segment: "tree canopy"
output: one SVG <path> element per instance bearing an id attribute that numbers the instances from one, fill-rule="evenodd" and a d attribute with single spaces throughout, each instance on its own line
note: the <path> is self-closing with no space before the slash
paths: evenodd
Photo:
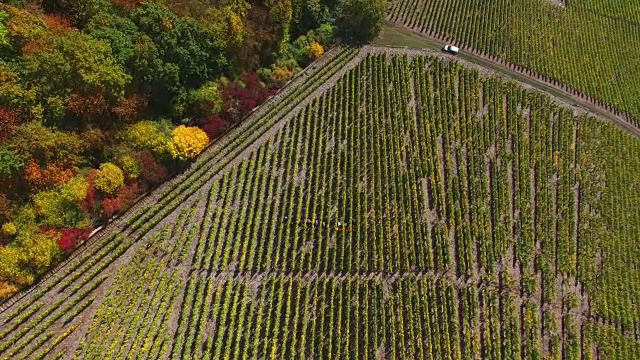
<path id="1" fill-rule="evenodd" d="M 387 0 L 339 0 L 337 11 L 337 15 L 336 24 L 338 24 L 340 35 L 349 40 L 357 42 L 367 42 L 373 40 L 379 33 L 382 27 L 383 22 L 388 4 Z"/>

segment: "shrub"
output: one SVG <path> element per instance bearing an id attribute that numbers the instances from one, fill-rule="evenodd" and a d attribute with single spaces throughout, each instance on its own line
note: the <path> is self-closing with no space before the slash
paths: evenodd
<path id="1" fill-rule="evenodd" d="M 133 204 L 133 202 L 140 193 L 138 184 L 139 183 L 135 182 L 130 185 L 122 185 L 119 189 L 117 197 L 113 198 L 106 198 L 101 201 L 102 208 L 104 216 L 108 218 L 112 217 L 116 213 L 127 208 Z"/>
<path id="2" fill-rule="evenodd" d="M 124 208 L 128 208 L 129 206 L 133 205 L 134 200 L 140 195 L 140 188 L 138 182 L 133 182 L 130 184 L 121 186 L 119 190 L 118 197 L 121 201 Z"/>
<path id="3" fill-rule="evenodd" d="M 312 32 L 314 41 L 318 42 L 325 46 L 330 46 L 333 42 L 335 29 L 332 25 L 325 23 L 320 25 L 320 27 Z"/>
<path id="4" fill-rule="evenodd" d="M 270 68 L 263 68 L 258 71 L 259 75 L 267 82 L 270 87 L 278 88 L 284 86 L 295 74 L 301 70 L 298 64 L 295 59 L 291 59 L 287 60 L 279 60 L 276 64 L 272 64 Z"/>
<path id="5" fill-rule="evenodd" d="M 223 85 L 222 91 L 223 97 L 223 105 L 221 115 L 225 118 L 232 121 L 237 121 L 245 115 L 249 113 L 253 108 L 261 103 L 269 97 L 274 91 L 268 88 L 255 73 L 245 73 L 241 76 L 242 81 Z M 275 71 L 271 69 L 271 74 Z M 298 65 L 293 61 L 294 64 Z"/>
<path id="6" fill-rule="evenodd" d="M 86 212 L 91 212 L 94 208 L 97 195 L 97 190 L 95 187 L 95 179 L 97 175 L 97 169 L 92 169 L 88 172 L 86 181 L 87 183 L 87 192 L 84 200 L 80 204 L 81 209 Z"/>

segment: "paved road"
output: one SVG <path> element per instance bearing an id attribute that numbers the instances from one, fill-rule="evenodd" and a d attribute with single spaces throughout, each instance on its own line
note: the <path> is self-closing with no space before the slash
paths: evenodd
<path id="1" fill-rule="evenodd" d="M 640 137 L 640 128 L 627 121 L 625 118 L 614 113 L 605 108 L 573 94 L 553 84 L 543 81 L 535 76 L 520 72 L 492 59 L 461 49 L 461 52 L 455 57 L 463 63 L 467 62 L 496 72 L 503 77 L 523 83 L 529 86 L 544 92 L 562 102 L 587 111 L 595 115 L 610 121 L 622 128 L 635 135 Z M 412 40 L 402 42 L 413 47 L 437 51 L 441 51 L 443 47 L 446 43 L 441 40 L 420 32 L 395 25 L 387 22 L 385 29 L 382 31 L 395 32 L 396 36 L 403 36 L 407 39 L 412 36 Z M 380 45 L 398 45 L 384 39 L 375 42 Z"/>

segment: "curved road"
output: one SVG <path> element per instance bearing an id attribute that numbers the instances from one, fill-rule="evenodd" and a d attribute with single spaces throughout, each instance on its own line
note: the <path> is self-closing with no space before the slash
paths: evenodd
<path id="1" fill-rule="evenodd" d="M 499 76 L 525 84 L 525 87 L 531 87 L 548 94 L 557 100 L 568 105 L 578 108 L 610 121 L 633 134 L 640 137 L 640 129 L 622 117 L 600 106 L 550 83 L 544 81 L 534 76 L 520 72 L 492 59 L 461 49 L 460 53 L 454 57 L 464 64 L 471 64 L 495 72 Z M 442 49 L 446 42 L 417 31 L 386 22 L 379 38 L 374 41 L 374 45 L 383 46 L 399 46 L 434 51 L 449 58 L 454 55 L 444 55 Z"/>

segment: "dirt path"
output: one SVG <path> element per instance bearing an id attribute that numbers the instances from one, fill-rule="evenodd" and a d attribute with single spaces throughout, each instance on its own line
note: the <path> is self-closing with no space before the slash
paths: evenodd
<path id="1" fill-rule="evenodd" d="M 604 106 L 598 104 L 571 90 L 541 79 L 533 73 L 525 70 L 514 64 L 507 63 L 495 58 L 486 56 L 472 48 L 460 45 L 461 51 L 457 56 L 448 55 L 441 50 L 446 42 L 419 31 L 400 26 L 387 22 L 385 31 L 395 32 L 401 36 L 412 37 L 412 41 L 408 41 L 414 49 L 405 46 L 396 50 L 413 52 L 417 51 L 444 58 L 454 59 L 467 67 L 478 68 L 483 75 L 489 74 L 508 80 L 515 81 L 525 88 L 538 90 L 549 95 L 557 102 L 574 109 L 578 112 L 586 112 L 609 121 L 635 135 L 640 137 L 640 128 L 630 122 L 622 115 L 617 114 Z M 381 50 L 386 48 L 380 45 L 395 46 L 393 39 L 385 40 L 378 39 L 376 43 Z"/>

